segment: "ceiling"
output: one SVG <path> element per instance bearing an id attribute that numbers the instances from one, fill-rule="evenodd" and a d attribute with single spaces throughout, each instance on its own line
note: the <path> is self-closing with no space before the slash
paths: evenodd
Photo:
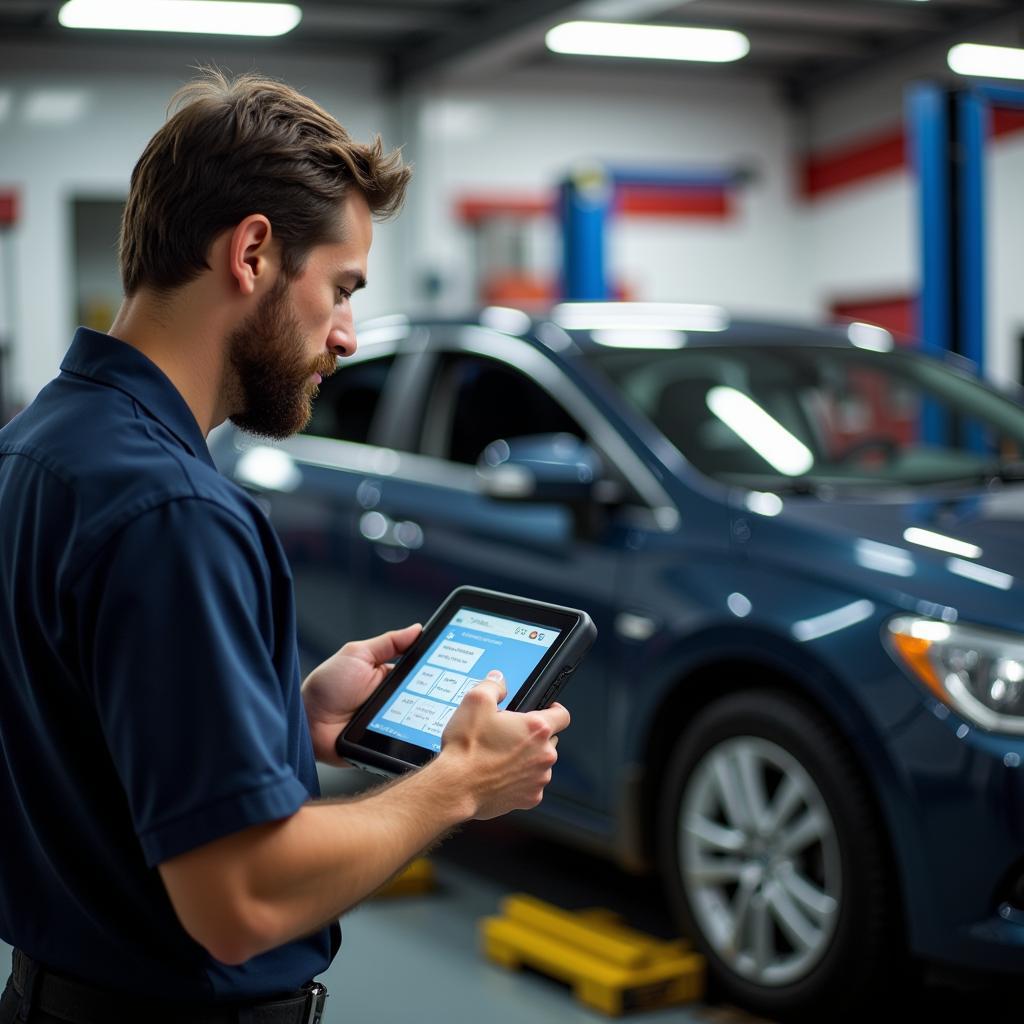
<path id="1" fill-rule="evenodd" d="M 295 0 L 303 9 L 303 20 L 293 32 L 277 39 L 216 40 L 218 52 L 273 53 L 289 57 L 370 58 L 379 67 L 384 81 L 399 88 L 433 75 L 493 77 L 507 72 L 556 71 L 564 67 L 585 67 L 625 78 L 654 66 L 675 67 L 669 63 L 561 56 L 546 51 L 543 34 L 558 22 L 580 18 L 731 28 L 745 32 L 751 41 L 751 53 L 730 69 L 700 65 L 709 74 L 736 74 L 735 69 L 776 80 L 795 98 L 882 61 L 910 54 L 917 49 L 969 39 L 983 42 L 987 27 L 1008 24 L 1024 45 L 1024 6 L 1020 0 L 587 0 Z M 195 37 L 66 30 L 56 20 L 62 0 L 0 0 L 0 48 L 29 57 L 33 51 L 63 54 L 73 63 L 149 54 L 194 56 Z"/>

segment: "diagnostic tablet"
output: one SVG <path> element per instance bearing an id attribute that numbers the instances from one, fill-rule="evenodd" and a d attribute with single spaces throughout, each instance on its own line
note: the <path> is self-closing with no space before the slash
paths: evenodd
<path id="1" fill-rule="evenodd" d="M 424 627 L 422 634 L 337 739 L 337 752 L 351 762 L 372 771 L 395 774 L 423 765 L 441 750 L 441 734 L 467 691 L 496 669 L 503 673 L 508 693 L 499 707 L 522 712 L 550 705 L 596 637 L 596 629 L 587 612 L 473 587 L 459 587 L 449 596 Z"/>

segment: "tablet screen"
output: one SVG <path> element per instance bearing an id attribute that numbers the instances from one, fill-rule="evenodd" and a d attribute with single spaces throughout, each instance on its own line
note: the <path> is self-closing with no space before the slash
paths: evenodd
<path id="1" fill-rule="evenodd" d="M 472 608 L 460 607 L 444 625 L 427 651 L 410 670 L 404 682 L 380 709 L 368 725 L 368 730 L 437 752 L 441 751 L 440 737 L 448 721 L 468 689 L 485 678 L 491 669 L 499 669 L 505 676 L 507 694 L 500 707 L 506 707 L 562 633 L 561 629 L 512 619 Z"/>

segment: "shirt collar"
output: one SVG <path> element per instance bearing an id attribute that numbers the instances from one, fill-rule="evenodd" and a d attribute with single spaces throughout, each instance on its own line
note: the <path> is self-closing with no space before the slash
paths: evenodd
<path id="1" fill-rule="evenodd" d="M 214 467 L 205 438 L 191 410 L 178 390 L 159 368 L 136 348 L 109 335 L 80 326 L 60 367 L 62 371 L 90 379 L 102 385 L 113 387 L 127 394 L 173 434 L 180 444 L 195 457 Z"/>

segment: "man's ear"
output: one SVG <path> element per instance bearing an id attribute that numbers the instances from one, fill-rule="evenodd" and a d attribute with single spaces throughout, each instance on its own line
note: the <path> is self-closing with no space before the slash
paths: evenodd
<path id="1" fill-rule="evenodd" d="M 253 294 L 259 286 L 276 268 L 277 262 L 274 258 L 272 228 L 269 220 L 264 214 L 251 214 L 237 224 L 230 234 L 228 245 L 229 270 L 241 293 L 247 296 Z"/>

